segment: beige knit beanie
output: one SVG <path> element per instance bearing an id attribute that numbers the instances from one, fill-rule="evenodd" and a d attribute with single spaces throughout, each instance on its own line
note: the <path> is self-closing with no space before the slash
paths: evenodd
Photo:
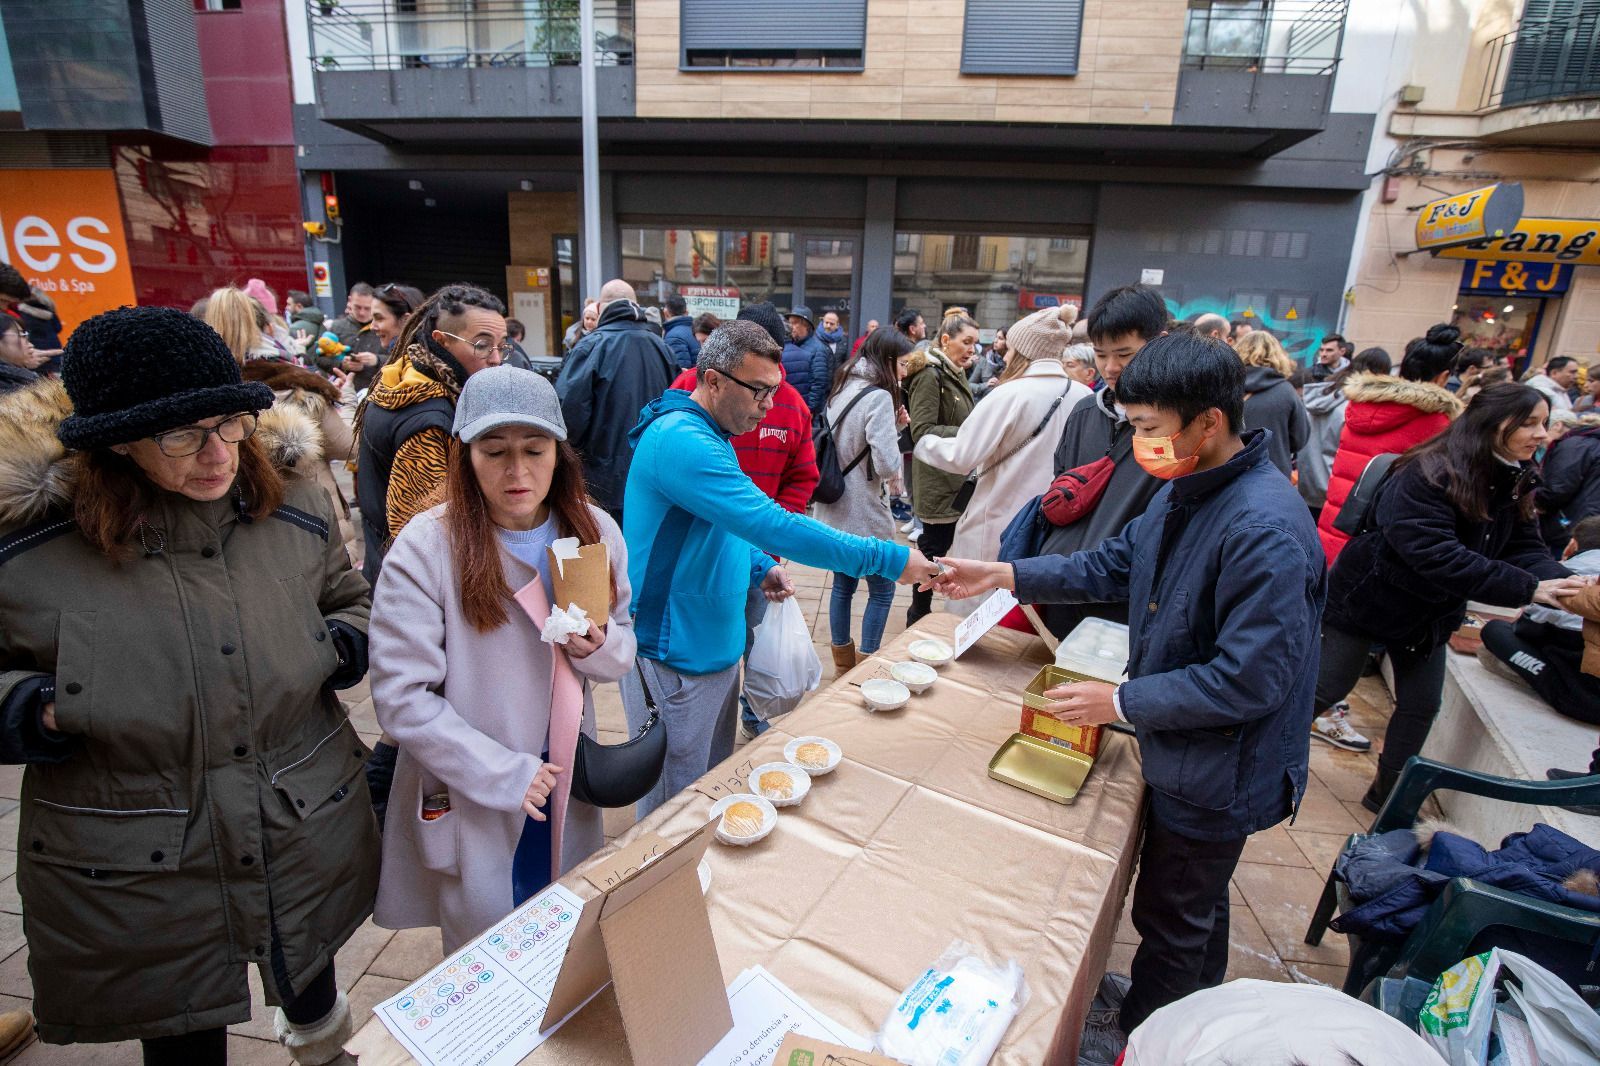
<path id="1" fill-rule="evenodd" d="M 1071 341 L 1073 326 L 1077 318 L 1077 305 L 1067 304 L 1061 306 L 1041 309 L 1018 321 L 1007 331 L 1006 338 L 1009 350 L 1030 361 L 1042 359 L 1058 359 Z"/>

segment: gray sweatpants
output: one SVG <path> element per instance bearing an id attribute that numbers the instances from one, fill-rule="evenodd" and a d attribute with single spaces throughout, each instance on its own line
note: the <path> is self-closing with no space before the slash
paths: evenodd
<path id="1" fill-rule="evenodd" d="M 737 720 L 740 670 L 739 663 L 707 676 L 683 674 L 655 661 L 638 660 L 667 729 L 668 748 L 662 776 L 655 789 L 638 802 L 636 812 L 641 819 L 733 753 Z M 637 674 L 629 673 L 621 681 L 624 708 L 632 735 L 643 725 L 648 716 Z"/>

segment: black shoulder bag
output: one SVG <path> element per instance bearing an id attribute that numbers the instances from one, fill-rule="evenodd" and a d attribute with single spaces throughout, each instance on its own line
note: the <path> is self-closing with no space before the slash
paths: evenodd
<path id="1" fill-rule="evenodd" d="M 667 729 L 637 659 L 635 666 L 649 716 L 634 737 L 620 744 L 603 745 L 580 730 L 572 774 L 571 797 L 594 807 L 613 808 L 632 805 L 649 793 L 660 779 L 667 751 Z"/>

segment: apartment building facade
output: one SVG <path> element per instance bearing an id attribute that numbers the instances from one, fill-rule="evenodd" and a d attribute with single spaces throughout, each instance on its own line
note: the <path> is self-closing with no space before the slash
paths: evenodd
<path id="1" fill-rule="evenodd" d="M 1301 354 L 1339 321 L 1362 203 L 1375 109 L 1352 110 L 1337 77 L 1346 27 L 1346 0 L 613 0 L 596 2 L 603 264 L 653 304 L 674 291 L 713 311 L 756 299 L 838 313 L 853 333 L 910 305 L 931 319 L 952 303 L 972 308 L 986 328 L 1005 325 L 1038 306 L 1084 301 L 1119 283 L 1156 283 L 1179 315 L 1212 309 L 1272 326 Z M 581 306 L 575 271 L 580 213 L 576 0 L 313 0 L 289 27 L 296 60 L 295 118 L 308 219 L 332 191 L 340 213 L 311 251 L 338 298 L 347 282 L 475 280 L 503 293 L 530 328 L 531 345 L 548 351 Z"/>

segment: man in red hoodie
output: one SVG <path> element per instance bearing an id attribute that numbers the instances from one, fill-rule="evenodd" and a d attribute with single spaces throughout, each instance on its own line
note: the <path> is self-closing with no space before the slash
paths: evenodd
<path id="1" fill-rule="evenodd" d="M 730 439 L 740 467 L 762 492 L 790 512 L 805 513 L 819 479 L 811 431 L 811 413 L 801 394 L 785 378 L 774 397 L 773 405 L 756 429 Z M 785 321 L 769 301 L 748 305 L 738 313 L 738 319 L 758 323 L 780 347 L 789 341 L 789 333 Z M 747 635 L 745 653 L 749 653 L 755 627 L 765 615 L 765 601 L 758 589 L 753 592 L 746 609 Z M 767 730 L 767 723 L 757 718 L 741 695 L 741 730 L 751 737 Z M 672 382 L 670 388 L 691 391 L 696 387 L 697 369 L 687 369 Z"/>

